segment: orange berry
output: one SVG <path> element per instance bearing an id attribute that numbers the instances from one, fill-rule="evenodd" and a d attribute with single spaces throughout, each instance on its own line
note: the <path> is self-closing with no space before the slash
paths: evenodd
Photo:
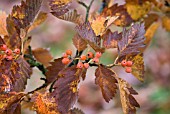
<path id="1" fill-rule="evenodd" d="M 126 67 L 125 71 L 128 73 L 131 73 L 132 72 L 132 68 L 130 67 Z"/>
<path id="2" fill-rule="evenodd" d="M 10 55 L 8 56 L 6 56 L 7 61 L 8 60 L 12 60 L 14 58 Z"/>
<path id="3" fill-rule="evenodd" d="M 7 50 L 7 46 L 4 44 L 3 43 L 0 47 L 1 52 L 2 51 L 6 51 Z"/>
<path id="4" fill-rule="evenodd" d="M 89 63 L 84 63 L 84 68 L 88 69 L 89 67 Z"/>
<path id="5" fill-rule="evenodd" d="M 79 58 L 82 60 L 86 60 L 86 56 L 84 55 L 83 55 Z"/>
<path id="6" fill-rule="evenodd" d="M 88 52 L 87 54 L 88 58 L 93 58 L 94 56 L 95 55 L 91 52 Z"/>
<path id="7" fill-rule="evenodd" d="M 99 63 L 99 58 L 95 57 L 94 59 L 93 57 L 93 62 L 95 63 Z"/>
<path id="8" fill-rule="evenodd" d="M 72 55 L 72 51 L 70 50 L 66 50 L 66 54 L 68 55 Z"/>
<path id="9" fill-rule="evenodd" d="M 121 63 L 121 64 L 124 68 L 127 64 L 126 60 L 123 60 Z"/>
<path id="10" fill-rule="evenodd" d="M 102 55 L 102 53 L 100 52 L 96 52 L 96 53 L 95 57 L 100 58 Z"/>
<path id="11" fill-rule="evenodd" d="M 69 56 L 65 53 L 64 52 L 62 57 L 64 58 L 67 58 Z"/>
<path id="12" fill-rule="evenodd" d="M 127 65 L 125 66 L 130 67 L 134 64 L 133 63 L 132 61 L 127 61 Z"/>
<path id="13" fill-rule="evenodd" d="M 63 64 L 67 65 L 70 61 L 68 58 L 63 58 L 62 61 Z"/>
<path id="14" fill-rule="evenodd" d="M 5 52 L 8 56 L 12 54 L 12 50 L 11 49 L 7 49 Z"/>
<path id="15" fill-rule="evenodd" d="M 20 54 L 20 48 L 19 50 L 18 48 L 14 50 L 15 55 L 16 54 Z"/>
<path id="16" fill-rule="evenodd" d="M 77 64 L 77 68 L 81 69 L 82 67 L 83 69 L 83 65 L 84 66 L 82 62 L 80 62 Z"/>

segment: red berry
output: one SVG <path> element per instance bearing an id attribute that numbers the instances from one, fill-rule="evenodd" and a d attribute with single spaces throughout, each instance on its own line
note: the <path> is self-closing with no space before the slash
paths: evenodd
<path id="1" fill-rule="evenodd" d="M 96 52 L 96 53 L 95 57 L 100 58 L 102 55 L 102 53 L 100 52 Z"/>
<path id="2" fill-rule="evenodd" d="M 84 67 L 82 66 L 84 66 L 82 62 L 80 62 L 77 64 L 77 68 L 81 68 L 80 69 Z"/>
<path id="3" fill-rule="evenodd" d="M 67 65 L 70 61 L 68 58 L 63 58 L 62 61 L 63 64 Z"/>
<path id="4" fill-rule="evenodd" d="M 5 52 L 8 56 L 12 54 L 12 50 L 11 49 L 7 49 Z"/>
<path id="5" fill-rule="evenodd" d="M 124 68 L 127 64 L 126 60 L 123 60 L 121 63 L 121 64 Z"/>
<path id="6" fill-rule="evenodd" d="M 94 59 L 93 57 L 93 62 L 95 63 L 99 63 L 99 58 L 95 57 Z"/>
<path id="7" fill-rule="evenodd" d="M 6 56 L 7 61 L 8 60 L 12 60 L 14 58 L 10 55 L 8 56 Z"/>
<path id="8" fill-rule="evenodd" d="M 88 52 L 87 54 L 88 58 L 93 58 L 94 56 L 92 52 Z"/>
<path id="9" fill-rule="evenodd" d="M 7 50 L 7 46 L 4 44 L 3 43 L 0 47 L 0 50 L 5 51 Z"/>
<path id="10" fill-rule="evenodd" d="M 14 50 L 15 55 L 16 54 L 20 54 L 20 48 L 19 50 L 18 48 Z"/>
<path id="11" fill-rule="evenodd" d="M 88 69 L 89 67 L 89 63 L 84 63 L 84 68 Z"/>
<path id="12" fill-rule="evenodd" d="M 127 65 L 125 66 L 130 67 L 134 64 L 133 63 L 132 61 L 127 61 Z"/>
<path id="13" fill-rule="evenodd" d="M 126 67 L 125 71 L 128 73 L 131 73 L 132 72 L 132 68 L 130 67 Z"/>
<path id="14" fill-rule="evenodd" d="M 72 55 L 72 51 L 70 50 L 66 50 L 66 54 L 68 55 Z"/>
<path id="15" fill-rule="evenodd" d="M 69 56 L 65 53 L 63 53 L 63 58 L 67 58 Z"/>
<path id="16" fill-rule="evenodd" d="M 84 55 L 83 55 L 79 58 L 82 60 L 86 60 L 86 56 Z"/>

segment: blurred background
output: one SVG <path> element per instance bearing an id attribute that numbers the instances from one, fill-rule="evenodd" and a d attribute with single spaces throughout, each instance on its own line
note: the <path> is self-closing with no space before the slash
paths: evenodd
<path id="1" fill-rule="evenodd" d="M 141 107 L 137 112 L 137 114 L 170 114 L 170 49 L 170 33 L 165 30 L 160 26 L 156 32 L 149 46 L 144 54 L 145 68 L 145 79 L 144 83 L 139 82 L 134 76 L 128 74 L 121 68 L 117 67 L 115 70 L 119 76 L 123 78 L 129 82 L 140 95 L 135 96 Z M 31 45 L 33 49 L 40 47 L 47 48 L 49 49 L 54 58 L 61 57 L 63 52 L 68 49 L 76 50 L 72 43 L 72 39 L 75 33 L 74 30 L 75 25 L 71 23 L 60 20 L 48 13 L 48 17 L 45 22 L 30 33 L 32 37 Z M 86 80 L 81 83 L 79 89 L 79 99 L 75 107 L 79 107 L 87 114 L 123 114 L 119 97 L 119 92 L 116 97 L 107 104 L 102 97 L 100 90 L 94 83 L 94 74 L 95 68 L 90 68 L 87 73 Z M 43 81 L 38 80 L 43 76 L 39 70 L 35 68 L 33 74 L 31 78 L 28 82 L 27 89 L 24 91 L 30 91 L 38 87 L 43 84 Z M 4 11 L 8 14 L 10 13 L 14 4 L 19 4 L 20 0 L 0 0 L 0 10 Z M 104 64 L 108 64 L 113 62 L 115 58 L 116 50 L 112 49 L 113 50 L 107 50 L 102 59 L 101 60 Z M 90 11 L 93 12 L 99 9 L 101 4 L 101 0 L 95 0 Z M 75 3 L 75 6 L 79 13 L 83 14 L 85 17 L 85 8 Z M 46 12 L 50 12 L 49 8 L 47 4 L 47 0 L 44 0 L 44 2 L 41 10 Z M 25 108 L 22 110 L 22 114 L 34 114 L 35 112 Z M 90 0 L 82 0 L 89 5 Z"/>

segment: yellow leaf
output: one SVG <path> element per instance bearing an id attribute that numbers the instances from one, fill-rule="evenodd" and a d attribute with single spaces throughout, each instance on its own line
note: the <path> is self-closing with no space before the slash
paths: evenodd
<path id="1" fill-rule="evenodd" d="M 6 29 L 6 18 L 7 16 L 5 12 L 1 11 L 0 12 L 0 35 L 7 35 L 8 33 Z"/>
<path id="2" fill-rule="evenodd" d="M 162 26 L 168 31 L 170 31 L 170 17 L 166 16 L 165 15 L 162 19 Z"/>
<path id="3" fill-rule="evenodd" d="M 158 23 L 160 22 L 155 22 L 157 23 L 153 23 L 146 31 L 145 35 L 146 39 L 144 43 L 146 44 L 146 48 L 152 39 L 156 31 L 160 24 Z"/>
<path id="4" fill-rule="evenodd" d="M 131 3 L 131 1 L 126 4 L 127 11 L 131 16 L 134 20 L 139 20 L 141 18 L 150 11 L 151 7 L 151 3 L 146 1 L 146 3 L 145 1 L 142 5 L 136 4 L 132 1 Z"/>

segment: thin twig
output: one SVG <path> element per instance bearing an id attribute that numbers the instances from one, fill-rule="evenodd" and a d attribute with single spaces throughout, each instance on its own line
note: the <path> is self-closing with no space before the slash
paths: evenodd
<path id="1" fill-rule="evenodd" d="M 90 4 L 89 5 L 86 9 L 87 11 L 86 10 L 86 15 L 85 22 L 87 22 L 88 21 L 89 13 L 90 10 L 93 2 L 95 1 L 93 0 L 91 0 Z"/>

